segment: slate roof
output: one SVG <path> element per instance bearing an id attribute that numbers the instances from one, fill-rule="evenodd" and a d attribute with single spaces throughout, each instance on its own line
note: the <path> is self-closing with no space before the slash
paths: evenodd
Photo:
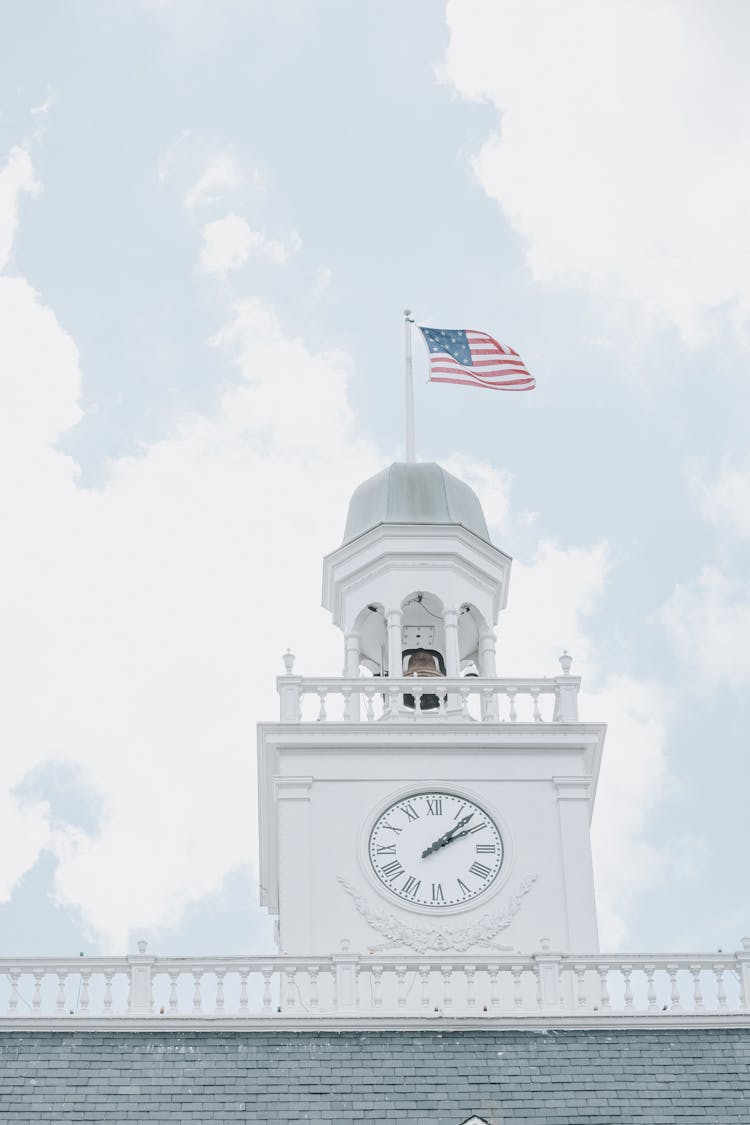
<path id="1" fill-rule="evenodd" d="M 5 1125 L 40 1125 L 47 1122 L 114 1123 L 256 1125 L 313 1122 L 408 1122 L 414 1125 L 458 1125 L 474 1115 L 494 1125 L 744 1125 L 750 1121 L 750 1029 L 714 1029 L 510 1031 L 309 1031 L 0 1032 L 0 1121 Z"/>

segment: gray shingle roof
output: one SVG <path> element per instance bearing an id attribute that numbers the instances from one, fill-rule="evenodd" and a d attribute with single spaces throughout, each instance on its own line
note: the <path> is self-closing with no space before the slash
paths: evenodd
<path id="1" fill-rule="evenodd" d="M 613 1031 L 425 1031 L 262 1032 L 29 1032 L 0 1032 L 0 1119 L 4 1125 L 55 1123 L 189 1123 L 233 1125 L 317 1122 L 408 1122 L 417 1125 L 459 1125 L 474 1114 L 494 1125 L 741 1125 L 750 1121 L 750 1029 L 680 1029 Z"/>

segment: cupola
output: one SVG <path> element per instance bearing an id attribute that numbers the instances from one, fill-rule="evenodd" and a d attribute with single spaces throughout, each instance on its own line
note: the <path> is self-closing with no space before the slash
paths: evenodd
<path id="1" fill-rule="evenodd" d="M 323 603 L 346 638 L 345 675 L 358 676 L 364 670 L 378 676 L 457 676 L 464 674 L 495 675 L 495 621 L 506 602 L 511 559 L 492 545 L 480 501 L 471 488 L 435 463 L 395 463 L 358 486 L 351 499 L 342 546 L 324 559 Z"/>

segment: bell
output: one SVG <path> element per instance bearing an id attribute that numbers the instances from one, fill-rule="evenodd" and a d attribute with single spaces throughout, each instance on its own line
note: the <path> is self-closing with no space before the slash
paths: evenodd
<path id="1" fill-rule="evenodd" d="M 406 676 L 431 677 L 435 677 L 443 675 L 439 670 L 434 656 L 423 650 L 418 650 L 412 654 L 409 658 L 406 671 Z"/>
<path id="2" fill-rule="evenodd" d="M 430 678 L 435 677 L 441 678 L 446 674 L 438 664 L 442 664 L 442 657 L 428 651 L 418 649 L 410 653 L 405 674 L 407 676 L 426 677 Z M 438 708 L 440 704 L 438 696 L 431 694 L 423 694 L 420 699 L 420 710 L 433 710 Z M 406 693 L 403 698 L 404 704 L 407 708 L 414 709 L 416 701 L 412 693 Z"/>

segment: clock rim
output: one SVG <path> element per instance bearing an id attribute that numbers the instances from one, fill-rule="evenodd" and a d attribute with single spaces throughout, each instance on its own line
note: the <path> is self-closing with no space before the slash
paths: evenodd
<path id="1" fill-rule="evenodd" d="M 489 801 L 461 783 L 427 780 L 404 786 L 378 801 L 365 818 L 360 830 L 358 856 L 360 867 L 372 888 L 388 903 L 400 906 L 411 914 L 419 914 L 434 919 L 463 913 L 485 907 L 508 881 L 513 865 L 514 852 L 512 837 L 506 821 Z M 377 821 L 392 806 L 409 797 L 433 793 L 454 796 L 471 802 L 483 811 L 494 823 L 503 844 L 503 857 L 499 872 L 487 888 L 466 902 L 444 907 L 432 907 L 412 902 L 395 894 L 380 880 L 374 870 L 370 855 L 369 844 L 372 831 Z"/>

